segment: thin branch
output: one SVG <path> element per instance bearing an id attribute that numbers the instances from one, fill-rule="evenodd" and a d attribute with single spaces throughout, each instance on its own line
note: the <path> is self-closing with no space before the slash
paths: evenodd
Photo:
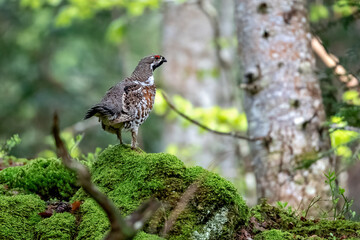
<path id="1" fill-rule="evenodd" d="M 339 78 L 340 82 L 346 83 L 347 88 L 358 87 L 359 85 L 359 80 L 353 75 L 347 72 L 343 66 L 339 64 L 339 59 L 335 56 L 332 54 L 328 53 L 318 38 L 314 37 L 313 37 L 311 41 L 311 46 L 314 51 L 324 63 L 328 68 L 332 68 L 334 72 Z"/>
<path id="2" fill-rule="evenodd" d="M 208 18 L 213 29 L 213 37 L 215 45 L 215 50 L 217 59 L 220 65 L 223 69 L 227 69 L 231 68 L 231 63 L 230 63 L 224 59 L 221 53 L 221 47 L 220 40 L 221 36 L 220 27 L 220 23 L 217 10 L 216 9 L 211 3 L 209 0 L 198 0 L 197 2 L 200 8 Z"/>
<path id="3" fill-rule="evenodd" d="M 313 197 L 311 201 L 307 207 L 305 211 L 305 215 L 304 218 L 306 219 L 310 209 L 318 202 L 321 200 L 321 197 L 317 196 L 315 197 Z"/>
<path id="4" fill-rule="evenodd" d="M 360 128 L 349 126 L 340 126 L 337 124 L 331 124 L 330 127 L 332 131 L 338 130 L 342 130 L 353 131 L 359 133 L 360 133 Z"/>
<path id="5" fill-rule="evenodd" d="M 97 119 L 96 118 L 92 118 L 86 121 L 82 120 L 72 125 L 65 128 L 64 131 L 69 131 L 74 134 L 82 133 L 88 130 L 89 129 L 94 127 L 98 125 L 99 124 Z"/>
<path id="6" fill-rule="evenodd" d="M 234 132 L 222 132 L 215 130 L 211 129 L 186 115 L 177 109 L 174 104 L 170 101 L 164 92 L 161 92 L 164 99 L 170 108 L 173 110 L 182 117 L 196 125 L 203 129 L 215 134 L 225 136 L 230 136 L 235 138 L 242 139 L 249 141 L 257 141 L 261 140 L 266 141 L 270 141 L 269 137 L 252 137 L 244 136 L 238 132 L 232 131 Z"/>
<path id="7" fill-rule="evenodd" d="M 79 184 L 84 190 L 87 193 L 103 208 L 110 222 L 111 229 L 105 239 L 110 240 L 124 240 L 131 239 L 135 236 L 137 231 L 143 227 L 145 221 L 157 210 L 160 205 L 156 200 L 151 200 L 138 208 L 129 218 L 129 222 L 126 221 L 121 215 L 119 210 L 109 198 L 99 190 L 99 189 L 91 180 L 91 176 L 89 170 L 82 164 L 76 160 L 72 159 L 63 142 L 60 137 L 59 122 L 56 112 L 54 115 L 52 132 L 55 140 L 57 151 L 57 155 L 61 158 L 64 165 L 69 169 L 76 173 Z"/>
<path id="8" fill-rule="evenodd" d="M 126 218 L 126 222 L 130 225 L 137 231 L 143 228 L 148 219 L 157 211 L 161 205 L 159 201 L 155 199 L 151 198 L 143 203 L 138 209 L 134 211 L 131 215 Z"/>

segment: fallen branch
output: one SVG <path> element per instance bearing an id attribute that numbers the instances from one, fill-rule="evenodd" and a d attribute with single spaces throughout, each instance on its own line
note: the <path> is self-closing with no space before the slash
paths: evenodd
<path id="1" fill-rule="evenodd" d="M 183 194 L 177 204 L 173 211 L 171 213 L 168 219 L 165 223 L 162 232 L 161 236 L 163 237 L 167 237 L 168 232 L 171 230 L 180 214 L 184 211 L 189 202 L 194 196 L 195 192 L 199 189 L 199 184 L 200 183 L 196 182 L 192 184 L 191 184 Z"/>
<path id="2" fill-rule="evenodd" d="M 103 208 L 110 222 L 111 229 L 105 239 L 110 240 L 124 240 L 131 239 L 135 236 L 137 231 L 143 227 L 145 221 L 160 207 L 160 203 L 155 200 L 150 200 L 139 207 L 133 214 L 128 217 L 129 221 L 126 221 L 121 215 L 119 210 L 109 198 L 103 193 L 99 189 L 91 180 L 91 176 L 89 170 L 82 164 L 76 160 L 72 159 L 63 142 L 60 137 L 59 124 L 57 113 L 54 114 L 52 131 L 55 141 L 58 157 L 62 159 L 63 164 L 69 169 L 73 171 L 77 174 L 77 179 L 79 184 L 84 190 L 87 193 Z"/>
<path id="3" fill-rule="evenodd" d="M 176 112 L 176 113 L 184 118 L 189 121 L 203 129 L 215 134 L 225 136 L 230 136 L 235 138 L 242 139 L 249 141 L 257 141 L 261 140 L 266 141 L 270 141 L 269 137 L 257 137 L 253 138 L 253 137 L 244 136 L 238 132 L 233 131 L 231 132 L 222 132 L 215 130 L 211 129 L 186 115 L 177 109 L 174 104 L 173 105 L 164 92 L 161 92 L 164 99 L 170 108 Z"/>
<path id="4" fill-rule="evenodd" d="M 338 77 L 339 75 L 339 80 L 344 83 L 346 83 L 347 88 L 358 87 L 359 85 L 359 81 L 356 77 L 351 74 L 347 72 L 343 66 L 339 64 L 339 59 L 335 56 L 333 54 L 329 54 L 324 47 L 320 41 L 315 37 L 313 37 L 311 41 L 311 45 L 313 50 L 324 63 L 328 68 L 332 68 L 334 72 Z"/>

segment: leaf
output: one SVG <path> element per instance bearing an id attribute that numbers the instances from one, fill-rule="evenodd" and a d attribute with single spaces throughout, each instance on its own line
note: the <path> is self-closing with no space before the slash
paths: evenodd
<path id="1" fill-rule="evenodd" d="M 310 21 L 313 22 L 317 22 L 322 19 L 325 19 L 329 17 L 329 12 L 325 5 L 319 4 L 311 4 L 310 7 Z"/>
<path id="2" fill-rule="evenodd" d="M 71 204 L 72 210 L 72 212 L 78 211 L 80 207 L 81 203 L 80 201 L 75 201 Z"/>
<path id="3" fill-rule="evenodd" d="M 57 27 L 68 27 L 72 22 L 79 14 L 79 10 L 77 7 L 73 6 L 67 6 L 63 7 L 58 15 L 57 15 L 55 23 Z"/>
<path id="4" fill-rule="evenodd" d="M 112 22 L 109 26 L 107 30 L 106 37 L 106 39 L 110 42 L 114 43 L 118 43 L 122 42 L 123 39 L 125 34 L 126 28 L 127 23 L 128 23 L 126 18 L 122 17 L 120 17 Z"/>
<path id="5" fill-rule="evenodd" d="M 344 17 L 349 16 L 353 14 L 354 10 L 351 6 L 347 5 L 347 3 L 343 2 L 336 2 L 333 6 L 333 12 L 337 14 L 341 16 L 339 17 Z"/>

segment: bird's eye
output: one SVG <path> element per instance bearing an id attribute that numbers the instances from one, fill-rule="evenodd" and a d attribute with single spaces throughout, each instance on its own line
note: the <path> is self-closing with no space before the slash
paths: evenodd
<path id="1" fill-rule="evenodd" d="M 160 56 L 158 55 L 153 56 L 156 58 L 154 59 L 160 59 Z"/>

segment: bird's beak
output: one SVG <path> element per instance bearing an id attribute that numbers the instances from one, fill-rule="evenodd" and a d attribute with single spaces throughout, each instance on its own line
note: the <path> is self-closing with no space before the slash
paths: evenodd
<path id="1" fill-rule="evenodd" d="M 163 56 L 162 62 L 167 62 L 167 61 Z"/>

